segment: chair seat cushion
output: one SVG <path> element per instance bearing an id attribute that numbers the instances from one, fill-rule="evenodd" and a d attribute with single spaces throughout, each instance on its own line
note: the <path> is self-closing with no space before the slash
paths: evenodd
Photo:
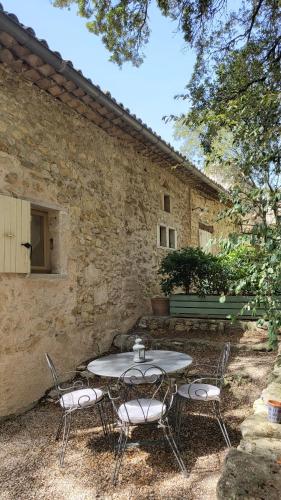
<path id="1" fill-rule="evenodd" d="M 159 420 L 166 410 L 166 405 L 160 401 L 153 399 L 141 398 L 137 400 L 132 400 L 123 404 L 119 408 L 118 413 L 119 419 L 123 422 L 135 424 L 141 423 L 152 422 Z"/>
<path id="2" fill-rule="evenodd" d="M 220 398 L 220 390 L 217 386 L 206 384 L 195 383 L 193 384 L 185 384 L 179 387 L 178 394 L 183 397 L 188 399 L 204 401 L 219 400 Z"/>
<path id="3" fill-rule="evenodd" d="M 81 389 L 70 392 L 63 395 L 60 399 L 60 404 L 64 409 L 77 408 L 84 407 L 92 405 L 99 401 L 103 395 L 103 391 L 99 389 L 84 388 L 86 389 Z"/>

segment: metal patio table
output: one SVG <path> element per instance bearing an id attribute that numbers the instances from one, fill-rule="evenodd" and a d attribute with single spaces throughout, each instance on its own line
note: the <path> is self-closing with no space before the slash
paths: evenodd
<path id="1" fill-rule="evenodd" d="M 161 368 L 167 373 L 172 373 L 183 370 L 192 364 L 192 357 L 184 353 L 174 351 L 158 350 L 146 350 L 146 361 L 141 363 L 137 363 L 133 361 L 134 356 L 134 352 L 124 352 L 116 354 L 112 354 L 96 359 L 88 364 L 87 368 L 91 372 L 102 377 L 113 378 L 118 378 L 129 368 L 136 365 L 140 370 L 144 369 L 144 372 L 150 366 L 156 366 Z M 153 371 L 149 371 L 150 375 L 152 375 Z"/>
<path id="2" fill-rule="evenodd" d="M 167 373 L 174 373 L 183 370 L 192 364 L 192 357 L 184 353 L 174 351 L 162 350 L 146 350 L 146 361 L 141 363 L 134 362 L 134 352 L 123 352 L 115 354 L 111 354 L 94 360 L 88 364 L 87 369 L 93 374 L 111 379 L 118 378 L 129 368 L 135 366 L 144 373 L 151 366 L 159 367 Z M 150 446 L 153 445 L 163 445 L 163 440 L 142 440 L 140 441 L 132 442 L 126 446 L 133 447 L 145 444 Z M 110 414 L 109 420 L 114 420 L 113 412 Z M 149 375 L 153 376 L 153 369 L 149 370 Z M 154 373 L 159 374 L 157 370 Z M 115 450 L 115 446 L 113 443 L 113 447 Z"/>

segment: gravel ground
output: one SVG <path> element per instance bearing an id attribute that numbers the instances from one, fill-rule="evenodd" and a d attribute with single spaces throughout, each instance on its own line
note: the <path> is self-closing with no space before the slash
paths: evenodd
<path id="1" fill-rule="evenodd" d="M 168 449 L 157 447 L 131 449 L 126 451 L 117 487 L 112 486 L 111 479 L 114 463 L 114 457 L 103 437 L 98 419 L 93 410 L 77 412 L 73 425 L 73 432 L 69 441 L 65 461 L 65 467 L 61 468 L 58 463 L 58 456 L 60 445 L 54 438 L 60 414 L 60 409 L 57 404 L 45 401 L 37 405 L 33 410 L 5 422 L 0 426 L 0 500 L 29 500 L 33 499 L 72 500 L 114 499 L 123 500 L 163 499 L 212 500 L 216 498 L 216 486 L 227 451 L 216 421 L 207 416 L 198 416 L 196 406 L 192 405 L 184 418 L 181 445 L 182 455 L 188 471 L 188 478 L 184 478 L 180 473 L 172 455 Z M 229 433 L 233 446 L 237 446 L 240 440 L 239 425 L 250 412 L 252 404 L 265 386 L 266 378 L 274 359 L 273 353 L 238 350 L 232 352 L 224 391 L 222 407 Z M 217 359 L 219 352 L 207 346 L 191 347 L 188 352 L 198 363 Z M 149 438 L 157 437 L 160 430 L 150 431 L 146 429 L 140 432 L 149 433 Z M 247 335 L 245 335 L 245 344 L 249 343 Z M 238 341 L 243 344 L 243 338 Z M 134 430 L 133 434 L 140 431 Z"/>

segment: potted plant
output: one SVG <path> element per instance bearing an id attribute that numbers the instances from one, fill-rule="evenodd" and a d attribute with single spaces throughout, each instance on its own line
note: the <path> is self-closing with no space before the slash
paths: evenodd
<path id="1" fill-rule="evenodd" d="M 152 311 L 154 316 L 169 316 L 170 310 L 170 306 L 169 297 L 157 296 L 152 298 L 151 299 L 151 303 Z"/>

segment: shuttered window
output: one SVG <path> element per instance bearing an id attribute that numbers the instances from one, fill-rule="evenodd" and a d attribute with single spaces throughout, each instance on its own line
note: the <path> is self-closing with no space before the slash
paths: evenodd
<path id="1" fill-rule="evenodd" d="M 23 245 L 30 244 L 31 211 L 30 202 L 7 196 L 0 195 L 0 272 L 5 273 L 30 273 L 30 249 Z"/>

